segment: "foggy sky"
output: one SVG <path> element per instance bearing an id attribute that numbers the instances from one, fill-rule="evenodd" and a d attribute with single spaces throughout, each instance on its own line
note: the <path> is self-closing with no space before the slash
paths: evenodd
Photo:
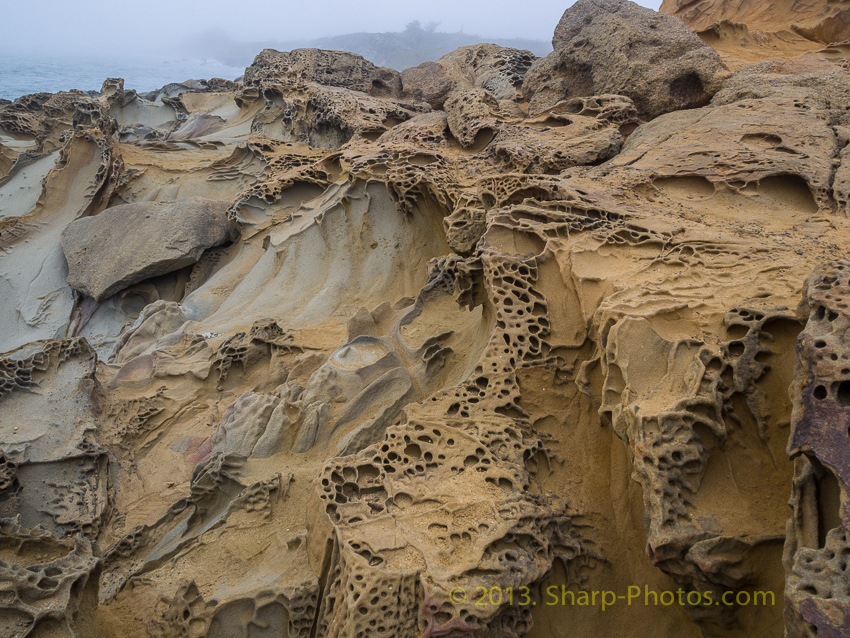
<path id="1" fill-rule="evenodd" d="M 13 51 L 20 54 L 43 53 L 93 53 L 118 57 L 164 52 L 185 38 L 217 29 L 240 41 L 308 39 L 357 32 L 401 31 L 412 20 L 439 22 L 438 31 L 469 33 L 484 36 L 550 40 L 557 22 L 572 0 L 428 0 L 418 3 L 383 0 L 325 0 L 294 2 L 286 0 L 75 0 L 0 0 L 3 11 L 3 28 L 0 34 L 0 53 Z M 657 10 L 662 0 L 638 0 L 640 4 Z"/>

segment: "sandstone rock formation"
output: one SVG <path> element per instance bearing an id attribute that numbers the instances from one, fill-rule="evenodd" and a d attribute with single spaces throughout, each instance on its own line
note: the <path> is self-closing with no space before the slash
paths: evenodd
<path id="1" fill-rule="evenodd" d="M 792 493 L 793 518 L 789 521 L 786 558 L 786 627 L 789 636 L 831 635 L 842 636 L 850 627 L 847 616 L 850 576 L 847 559 L 850 554 L 850 425 L 848 417 L 850 382 L 844 362 L 844 335 L 847 315 L 843 300 L 848 291 L 848 261 L 843 260 L 819 265 L 806 282 L 800 311 L 808 321 L 799 339 L 792 393 L 794 407 L 788 451 L 796 457 L 794 489 Z M 807 498 L 812 493 L 822 505 L 820 509 Z"/>
<path id="2" fill-rule="evenodd" d="M 704 105 L 716 91 L 725 75 L 719 56 L 680 22 L 634 4 L 613 0 L 580 0 L 565 12 L 556 29 L 552 43 L 554 50 L 549 56 L 536 62 L 526 75 L 523 90 L 524 97 L 529 101 L 529 113 L 535 114 L 564 99 L 606 93 L 621 94 L 631 98 L 642 116 L 650 118 L 666 112 Z"/>
<path id="3" fill-rule="evenodd" d="M 729 2 L 725 0 L 663 0 L 660 11 L 679 17 L 695 31 L 703 31 L 716 23 L 725 21 L 747 25 L 753 29 L 771 32 L 783 30 L 795 31 L 808 38 L 827 44 L 842 42 L 850 39 L 850 3 L 843 1 L 818 0 L 804 3 L 787 0 L 775 2 Z"/>
<path id="4" fill-rule="evenodd" d="M 817 0 L 802 2 L 783 0 L 773 2 L 713 0 L 663 0 L 660 11 L 680 18 L 704 40 L 718 51 L 729 68 L 738 68 L 747 64 L 774 57 L 790 59 L 805 57 L 825 58 L 841 63 L 847 56 L 847 43 L 850 39 L 850 3 L 843 0 Z"/>
<path id="5" fill-rule="evenodd" d="M 522 85 L 524 76 L 536 58 L 530 51 L 513 49 L 490 44 L 463 47 L 445 55 L 435 62 L 427 62 L 402 72 L 401 77 L 405 96 L 427 102 L 435 109 L 442 109 L 446 98 L 453 90 L 462 91 L 472 89 L 484 89 L 498 101 L 513 100 L 517 97 L 517 91 Z"/>
<path id="6" fill-rule="evenodd" d="M 62 231 L 61 244 L 68 266 L 68 284 L 76 290 L 96 300 L 100 301 L 134 284 L 156 276 L 170 273 L 197 262 L 205 250 L 218 246 L 235 238 L 236 232 L 227 215 L 228 203 L 197 199 L 191 199 L 167 204 L 155 204 L 142 202 L 111 207 L 94 217 L 83 217 L 72 222 Z"/>
<path id="7" fill-rule="evenodd" d="M 266 49 L 258 55 L 253 64 L 247 68 L 244 77 L 244 85 L 258 87 L 273 83 L 285 84 L 303 82 L 314 82 L 321 85 L 337 87 L 370 94 L 375 97 L 398 98 L 401 92 L 401 78 L 398 72 L 390 68 L 377 67 L 359 55 L 338 51 L 325 51 L 317 49 L 300 49 L 289 52 L 280 52 L 270 49 Z"/>
<path id="8" fill-rule="evenodd" d="M 849 635 L 850 344 L 848 241 L 850 237 L 850 72 L 822 58 L 764 61 L 732 72 L 682 23 L 621 0 L 582 0 L 565 12 L 548 59 L 488 44 L 465 48 L 399 75 L 351 54 L 310 50 L 260 53 L 241 84 L 219 81 L 173 84 L 143 96 L 110 79 L 98 94 L 28 95 L 0 109 L 0 636 L 406 638 L 605 636 L 721 637 Z M 572 604 L 584 591 L 629 596 L 638 600 Z M 666 591 L 677 603 L 651 602 Z"/>

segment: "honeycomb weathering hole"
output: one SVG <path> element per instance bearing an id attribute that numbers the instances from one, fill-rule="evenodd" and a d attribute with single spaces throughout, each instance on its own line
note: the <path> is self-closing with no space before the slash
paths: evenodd
<path id="1" fill-rule="evenodd" d="M 804 213 L 816 213 L 819 208 L 808 182 L 802 177 L 798 175 L 787 174 L 768 177 L 759 181 L 756 189 L 759 196 L 778 203 L 782 203 Z"/>
<path id="2" fill-rule="evenodd" d="M 846 380 L 838 383 L 835 393 L 836 399 L 842 407 L 846 407 L 850 406 L 850 380 Z"/>
<path id="3" fill-rule="evenodd" d="M 673 80 L 670 84 L 669 88 L 671 96 L 681 104 L 685 106 L 701 106 L 705 101 L 705 89 L 701 78 L 695 73 L 689 73 Z"/>

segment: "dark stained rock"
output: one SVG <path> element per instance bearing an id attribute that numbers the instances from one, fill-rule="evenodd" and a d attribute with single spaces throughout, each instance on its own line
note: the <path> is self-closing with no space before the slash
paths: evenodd
<path id="1" fill-rule="evenodd" d="M 236 230 L 227 215 L 227 203 L 201 199 L 193 199 L 166 204 L 143 202 L 115 206 L 96 216 L 79 219 L 69 224 L 62 234 L 62 247 L 70 269 L 67 279 L 70 286 L 99 301 L 133 284 L 154 276 L 165 274 L 195 263 L 206 249 L 222 244 L 234 238 Z"/>
<path id="2" fill-rule="evenodd" d="M 847 637 L 850 627 L 850 594 L 847 557 L 850 553 L 850 394 L 850 382 L 847 378 L 848 329 L 850 325 L 846 301 L 850 295 L 850 263 L 842 260 L 818 265 L 803 287 L 803 299 L 799 310 L 808 320 L 796 343 L 795 375 L 790 390 L 794 405 L 788 451 L 795 460 L 795 480 L 790 501 L 793 511 L 786 539 L 786 564 L 785 615 L 787 636 L 806 638 L 817 636 Z M 806 497 L 817 493 L 817 500 Z"/>

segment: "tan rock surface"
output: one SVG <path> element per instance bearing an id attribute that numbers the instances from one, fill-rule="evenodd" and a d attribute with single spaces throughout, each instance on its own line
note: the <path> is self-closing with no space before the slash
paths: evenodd
<path id="1" fill-rule="evenodd" d="M 727 76 L 711 52 L 679 22 L 666 41 L 671 18 L 641 13 L 629 32 L 661 56 L 683 43 L 713 64 L 715 85 L 695 103 L 674 101 L 659 68 L 613 67 L 619 92 L 585 90 L 526 101 L 539 60 L 527 71 L 524 53 L 486 45 L 464 48 L 427 67 L 393 76 L 355 56 L 333 52 L 262 52 L 242 85 L 221 82 L 175 85 L 141 96 L 108 79 L 100 96 L 36 95 L 0 107 L 0 311 L 0 630 L 2 636 L 340 638 L 659 636 L 663 637 L 844 636 L 847 631 L 850 500 L 848 296 L 850 77 L 844 67 L 816 58 L 759 62 Z M 116 210 L 178 210 L 197 198 L 226 203 L 226 218 L 242 231 L 233 243 L 207 248 L 190 263 L 88 298 L 72 290 L 61 242 L 63 231 L 106 222 Z M 585 34 L 600 66 L 612 43 L 590 28 Z M 654 605 L 648 593 L 679 592 L 701 601 Z M 89 250 L 102 258 L 135 244 L 129 236 Z M 631 15 L 633 5 L 599 1 L 612 14 Z M 640 596 L 601 606 L 599 591 L 625 596 Z M 597 592 L 596 604 L 569 604 L 583 592 Z M 565 26 L 556 38 L 575 41 Z"/>
<path id="2" fill-rule="evenodd" d="M 755 30 L 773 32 L 785 30 L 799 33 L 811 39 L 826 44 L 850 40 L 850 3 L 845 0 L 812 0 L 805 2 L 794 0 L 781 0 L 769 2 L 760 2 L 756 0 L 731 1 L 727 0 L 663 0 L 660 11 L 679 17 L 695 31 L 703 31 L 716 23 L 725 21 L 744 24 Z"/>
<path id="3" fill-rule="evenodd" d="M 680 18 L 708 44 L 717 50 L 729 68 L 736 69 L 751 63 L 775 57 L 790 59 L 808 57 L 822 58 L 839 62 L 847 57 L 847 43 L 850 39 L 850 3 L 843 0 L 814 0 L 803 2 L 792 0 L 761 2 L 757 0 L 663 0 L 660 11 Z"/>

